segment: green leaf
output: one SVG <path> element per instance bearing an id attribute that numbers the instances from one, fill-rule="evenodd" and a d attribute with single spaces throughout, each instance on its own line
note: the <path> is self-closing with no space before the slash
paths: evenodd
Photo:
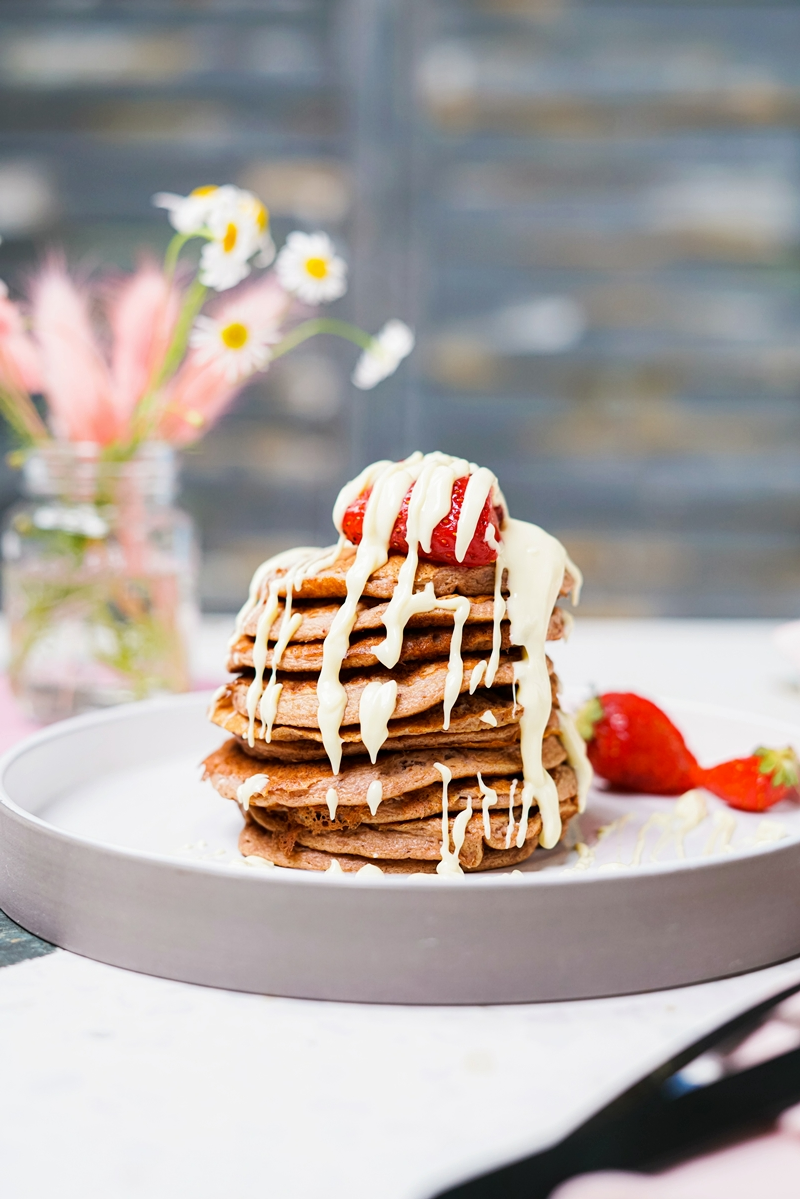
<path id="1" fill-rule="evenodd" d="M 586 742 L 593 740 L 595 726 L 604 714 L 599 697 L 595 696 L 585 704 L 578 714 L 575 722 L 578 732 Z"/>
<path id="2" fill-rule="evenodd" d="M 770 775 L 773 785 L 778 786 L 797 787 L 800 783 L 800 764 L 794 750 L 788 746 L 779 750 L 762 747 L 756 748 L 755 755 L 759 760 L 759 773 Z"/>

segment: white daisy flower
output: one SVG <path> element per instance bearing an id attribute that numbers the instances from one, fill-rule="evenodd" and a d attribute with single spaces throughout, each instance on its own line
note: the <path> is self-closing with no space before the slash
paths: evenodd
<path id="1" fill-rule="evenodd" d="M 156 207 L 167 209 L 169 216 L 169 220 L 175 230 L 184 235 L 198 234 L 207 226 L 210 215 L 216 205 L 225 199 L 226 194 L 237 190 L 230 186 L 220 187 L 213 185 L 205 185 L 194 189 L 187 197 L 171 193 L 158 193 L 151 198 Z"/>
<path id="2" fill-rule="evenodd" d="M 280 282 L 287 291 L 309 304 L 330 302 L 342 296 L 346 290 L 347 265 L 343 259 L 337 256 L 330 238 L 324 233 L 307 234 L 293 231 L 288 237 L 284 246 L 277 257 L 275 268 Z"/>
<path id="3" fill-rule="evenodd" d="M 363 352 L 352 375 L 352 383 L 360 389 L 366 390 L 374 387 L 385 378 L 394 373 L 401 361 L 411 353 L 415 343 L 414 333 L 404 322 L 394 319 L 387 322 L 383 328 L 373 339 L 371 347 Z"/>
<path id="4" fill-rule="evenodd" d="M 220 320 L 201 315 L 197 318 L 190 337 L 190 345 L 196 350 L 201 361 L 217 363 L 222 366 L 228 382 L 236 383 L 259 371 L 266 369 L 271 359 L 271 345 L 280 340 L 275 328 L 256 327 L 243 319 L 228 319 Z"/>
<path id="5" fill-rule="evenodd" d="M 218 291 L 226 290 L 236 285 L 250 273 L 250 261 L 254 255 L 268 255 L 273 243 L 268 231 L 268 216 L 264 205 L 251 193 L 239 189 L 224 189 L 229 193 L 208 213 L 207 230 L 210 240 L 201 253 L 199 276 L 201 283 Z"/>

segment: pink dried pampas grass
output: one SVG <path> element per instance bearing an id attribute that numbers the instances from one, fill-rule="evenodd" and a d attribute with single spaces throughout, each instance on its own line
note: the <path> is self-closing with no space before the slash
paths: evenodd
<path id="1" fill-rule="evenodd" d="M 56 437 L 72 441 L 90 441 L 106 446 L 120 436 L 122 429 L 114 399 L 112 377 L 92 327 L 87 293 L 74 284 L 61 260 L 53 258 L 42 269 L 32 284 L 32 324 L 40 358 L 43 390 L 47 398 L 52 428 Z"/>
<path id="2" fill-rule="evenodd" d="M 115 289 L 108 304 L 108 320 L 112 336 L 111 367 L 113 401 L 121 428 L 127 428 L 136 406 L 153 382 L 171 341 L 180 309 L 181 297 L 178 288 L 168 280 L 155 262 L 147 260 Z"/>
<path id="3" fill-rule="evenodd" d="M 41 389 L 42 383 L 37 347 L 25 327 L 24 320 L 18 305 L 8 298 L 7 287 L 0 281 L 0 386 L 12 392 L 38 393 Z"/>

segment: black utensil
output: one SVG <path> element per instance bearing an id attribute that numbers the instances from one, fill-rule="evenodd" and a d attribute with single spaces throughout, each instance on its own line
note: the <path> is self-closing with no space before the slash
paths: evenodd
<path id="1" fill-rule="evenodd" d="M 557 1186 L 573 1176 L 597 1170 L 622 1169 L 646 1172 L 661 1168 L 740 1135 L 768 1126 L 787 1108 L 800 1101 L 800 1048 L 795 1048 L 745 1069 L 737 1069 L 730 1056 L 766 1021 L 777 1006 L 800 989 L 800 983 L 745 1011 L 682 1051 L 634 1085 L 555 1146 L 437 1193 L 436 1199 L 546 1199 Z"/>

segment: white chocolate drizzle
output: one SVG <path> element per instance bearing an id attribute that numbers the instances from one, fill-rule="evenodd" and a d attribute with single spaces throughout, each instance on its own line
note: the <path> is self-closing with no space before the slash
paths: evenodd
<path id="1" fill-rule="evenodd" d="M 360 734 L 361 740 L 368 752 L 372 763 L 376 762 L 378 752 L 388 737 L 388 724 L 393 714 L 397 699 L 397 681 L 392 679 L 384 682 L 373 680 L 366 685 L 361 695 L 359 705 Z"/>
<path id="2" fill-rule="evenodd" d="M 578 790 L 578 810 L 582 813 L 585 809 L 586 801 L 593 776 L 593 771 L 587 754 L 585 741 L 578 731 L 571 716 L 559 709 L 558 714 L 561 740 L 567 753 L 568 762 L 576 775 Z"/>
<path id="3" fill-rule="evenodd" d="M 269 782 L 269 776 L 262 774 L 254 774 L 237 787 L 237 799 L 244 811 L 248 811 L 251 799 L 257 794 L 265 792 Z"/>
<path id="4" fill-rule="evenodd" d="M 489 708 L 479 717 L 481 721 L 492 727 L 497 727 L 497 720 L 493 713 Z"/>
<path id="5" fill-rule="evenodd" d="M 487 668 L 487 660 L 482 660 L 477 663 L 471 672 L 469 688 L 469 694 L 473 695 L 481 683 Z"/>
<path id="6" fill-rule="evenodd" d="M 373 487 L 363 516 L 362 539 L 356 551 L 355 559 L 346 576 L 346 597 L 334 616 L 330 629 L 323 643 L 323 660 L 317 685 L 318 722 L 333 773 L 338 774 L 341 766 L 342 743 L 340 728 L 347 701 L 346 691 L 340 680 L 340 670 L 349 645 L 349 639 L 356 618 L 358 605 L 369 577 L 387 562 L 392 531 L 406 494 L 415 480 L 423 456 L 417 453 L 404 462 L 378 464 L 359 475 L 360 489 L 353 494 L 354 484 L 347 485 L 337 500 L 333 515 L 339 526 L 349 503 L 369 485 Z"/>
<path id="7" fill-rule="evenodd" d="M 261 737 L 270 740 L 282 687 L 277 681 L 277 670 L 286 647 L 302 621 L 302 617 L 291 613 L 293 591 L 301 586 L 303 579 L 311 573 L 328 567 L 336 561 L 345 542 L 341 536 L 336 546 L 321 550 L 317 548 L 303 547 L 283 552 L 265 561 L 255 572 L 247 601 L 237 617 L 236 628 L 231 646 L 243 631 L 249 617 L 258 605 L 260 593 L 266 578 L 280 571 L 285 572 L 271 580 L 263 609 L 258 620 L 253 650 L 255 676 L 248 689 L 246 700 L 248 719 L 248 744 L 253 747 L 255 718 L 257 710 L 262 722 Z M 286 590 L 285 605 L 279 637 L 273 649 L 272 669 L 267 689 L 263 692 L 263 681 L 267 655 L 269 634 L 275 621 L 280 604 L 279 591 L 284 585 Z"/>
<path id="8" fill-rule="evenodd" d="M 383 790 L 381 781 L 376 779 L 371 781 L 367 789 L 366 798 L 366 802 L 372 816 L 374 817 L 383 798 Z"/>
<path id="9" fill-rule="evenodd" d="M 471 472 L 466 487 L 457 529 L 455 555 L 457 561 L 462 563 L 473 539 L 481 513 L 495 483 L 495 475 L 486 468 L 476 468 L 471 464 Z"/>
<path id="10" fill-rule="evenodd" d="M 368 878 L 371 877 L 383 876 L 383 870 L 373 863 L 367 863 L 355 872 L 356 877 Z"/>
<path id="11" fill-rule="evenodd" d="M 480 772 L 478 772 L 477 777 L 478 784 L 482 795 L 482 810 L 484 835 L 487 842 L 491 836 L 491 826 L 489 808 L 497 804 L 497 791 L 488 787 L 483 780 Z"/>
<path id="12" fill-rule="evenodd" d="M 463 871 L 459 862 L 459 853 L 463 844 L 467 822 L 471 814 L 471 800 L 466 809 L 454 820 L 453 837 L 454 849 L 450 850 L 448 786 L 452 779 L 452 772 L 446 765 L 436 762 L 433 766 L 442 776 L 442 838 L 439 863 L 436 868 L 437 874 L 444 876 L 462 875 Z M 459 826 L 460 817 L 464 818 Z"/>
<path id="13" fill-rule="evenodd" d="M 328 807 L 330 818 L 332 822 L 335 818 L 338 805 L 338 793 L 335 787 L 330 787 L 326 793 L 326 803 Z"/>
<path id="14" fill-rule="evenodd" d="M 509 518 L 505 522 L 496 565 L 496 579 L 500 580 L 507 569 L 509 595 L 507 603 L 511 643 L 523 648 L 522 660 L 516 663 L 514 671 L 522 713 L 520 721 L 520 744 L 523 766 L 522 810 L 516 845 L 524 845 L 530 811 L 534 798 L 538 804 L 542 820 L 540 843 L 545 848 L 552 848 L 562 835 L 557 788 L 542 762 L 542 741 L 552 705 L 551 688 L 545 650 L 546 633 L 568 562 L 566 552 L 559 542 L 537 526 Z"/>
<path id="15" fill-rule="evenodd" d="M 505 849 L 509 849 L 511 846 L 513 834 L 515 826 L 514 811 L 514 797 L 518 785 L 518 781 L 515 777 L 510 783 L 509 798 L 508 821 L 505 844 Z"/>

